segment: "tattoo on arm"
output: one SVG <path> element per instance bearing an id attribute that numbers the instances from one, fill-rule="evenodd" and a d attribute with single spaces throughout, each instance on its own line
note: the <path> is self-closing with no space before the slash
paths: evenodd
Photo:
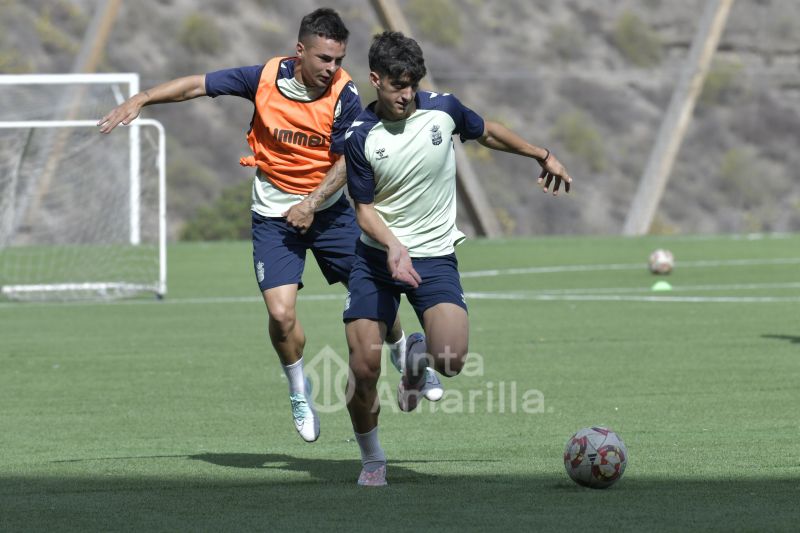
<path id="1" fill-rule="evenodd" d="M 315 208 L 326 200 L 337 191 L 343 187 L 346 182 L 346 167 L 342 164 L 336 171 L 329 174 L 325 177 L 316 190 L 309 195 L 309 198 Z"/>

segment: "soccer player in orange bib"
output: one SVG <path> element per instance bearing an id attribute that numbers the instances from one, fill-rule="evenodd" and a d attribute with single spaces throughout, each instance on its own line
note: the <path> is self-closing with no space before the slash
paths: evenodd
<path id="1" fill-rule="evenodd" d="M 255 107 L 247 138 L 253 154 L 240 160 L 240 164 L 256 167 L 252 197 L 252 230 L 254 271 L 267 308 L 269 335 L 288 379 L 291 410 L 296 429 L 305 442 L 314 442 L 319 436 L 319 418 L 311 400 L 311 389 L 303 370 L 304 331 L 297 317 L 296 304 L 308 249 L 312 251 L 327 281 L 347 283 L 360 233 L 352 209 L 343 194 L 346 172 L 343 154 L 345 133 L 362 109 L 358 92 L 348 73 L 342 68 L 349 32 L 338 14 L 332 9 L 320 8 L 302 18 L 294 57 L 275 57 L 263 64 L 229 69 L 175 79 L 135 95 L 111 111 L 98 122 L 101 133 L 109 133 L 119 124 L 127 125 L 139 115 L 142 107 L 156 103 L 178 102 L 205 96 L 233 95 L 249 99 Z M 398 320 L 387 338 L 393 360 L 404 359 L 406 341 Z"/>

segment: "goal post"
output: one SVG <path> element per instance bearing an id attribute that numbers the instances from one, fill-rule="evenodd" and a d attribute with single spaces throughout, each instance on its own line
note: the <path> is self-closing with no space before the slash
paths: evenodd
<path id="1" fill-rule="evenodd" d="M 161 297 L 166 294 L 166 232 L 165 137 L 163 125 L 153 119 L 137 119 L 128 127 L 106 136 L 99 133 L 95 124 L 103 114 L 139 90 L 138 74 L 0 75 L 0 261 L 0 296 L 11 299 L 35 300 L 72 299 L 102 299 L 127 296 L 150 291 Z"/>

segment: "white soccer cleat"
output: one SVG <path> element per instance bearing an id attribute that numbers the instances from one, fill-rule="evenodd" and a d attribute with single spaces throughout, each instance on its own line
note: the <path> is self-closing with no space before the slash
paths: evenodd
<path id="1" fill-rule="evenodd" d="M 290 400 L 295 427 L 301 438 L 307 442 L 313 442 L 318 439 L 320 431 L 320 422 L 311 400 L 311 383 L 306 379 L 306 394 L 300 393 L 296 393 L 290 394 Z"/>
<path id="2" fill-rule="evenodd" d="M 428 366 L 425 371 L 425 381 L 421 390 L 426 399 L 434 402 L 439 401 L 443 397 L 444 391 L 442 384 L 434 369 Z M 425 336 L 421 333 L 413 333 L 407 338 L 406 347 L 406 354 L 428 351 Z M 399 372 L 403 373 L 404 361 L 400 360 L 399 354 L 394 351 L 390 351 L 390 358 L 393 365 Z"/>
<path id="3" fill-rule="evenodd" d="M 441 382 L 435 371 L 428 366 L 425 371 L 425 382 L 422 388 L 422 392 L 426 399 L 433 402 L 438 402 L 443 396 L 444 390 Z"/>

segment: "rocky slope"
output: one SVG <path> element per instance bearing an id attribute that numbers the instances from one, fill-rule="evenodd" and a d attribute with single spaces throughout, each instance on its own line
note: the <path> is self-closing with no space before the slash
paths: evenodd
<path id="1" fill-rule="evenodd" d="M 474 143 L 467 149 L 507 234 L 619 233 L 705 4 L 702 0 L 592 0 L 483 2 L 478 0 L 398 0 L 426 54 L 427 67 L 441 90 L 451 91 L 486 118 L 501 121 L 533 142 L 551 148 L 567 165 L 577 182 L 569 198 L 547 198 L 534 186 L 538 167 L 533 161 L 483 149 Z M 715 62 L 651 231 L 665 233 L 800 231 L 800 153 L 797 148 L 800 127 L 800 4 L 791 0 L 738 0 L 734 6 Z M 144 87 L 183 75 L 260 62 L 274 55 L 292 53 L 300 17 L 320 4 L 311 1 L 225 0 L 151 0 L 125 3 L 120 10 L 101 70 L 140 72 Z M 249 102 L 231 97 L 147 108 L 146 115 L 163 121 L 170 137 L 170 211 L 174 229 L 195 210 L 217 196 L 223 188 L 250 177 L 236 162 L 247 150 L 244 137 L 252 111 Z M 62 72 L 69 71 L 96 2 L 81 0 L 0 0 L 2 19 L 0 69 L 6 72 Z M 369 1 L 363 0 L 331 0 L 326 3 L 340 11 L 352 33 L 345 66 L 358 82 L 365 104 L 372 96 L 367 84 L 366 52 L 371 35 L 381 28 Z"/>

